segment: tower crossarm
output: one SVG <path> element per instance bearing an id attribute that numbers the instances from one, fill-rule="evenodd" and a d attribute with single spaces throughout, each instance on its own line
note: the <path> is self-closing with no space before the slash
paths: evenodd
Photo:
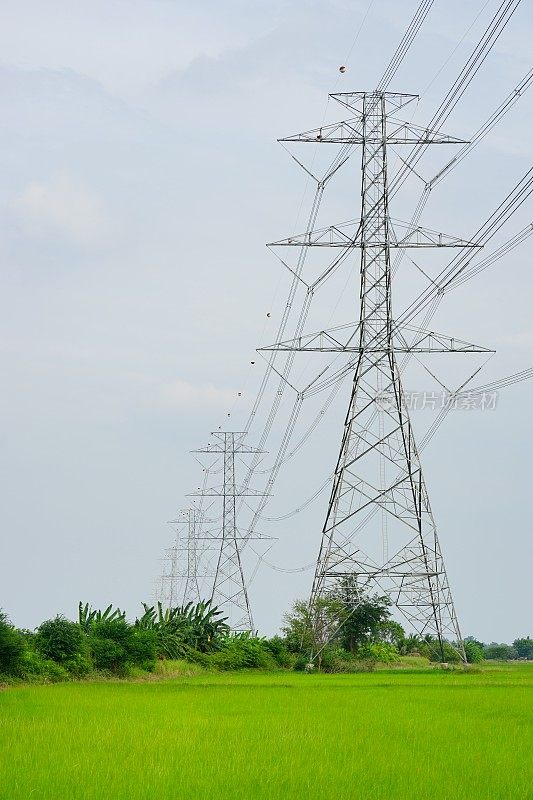
<path id="1" fill-rule="evenodd" d="M 353 92 L 330 93 L 329 97 L 345 107 L 362 115 L 367 111 L 370 106 L 379 103 L 384 114 L 390 113 L 394 113 L 412 102 L 419 100 L 419 95 L 415 94 L 376 91 L 372 92 L 351 91 Z"/>
<path id="2" fill-rule="evenodd" d="M 390 248 L 469 248 L 483 247 L 480 244 L 455 236 L 433 230 L 422 226 L 412 227 L 407 223 L 392 219 L 388 219 L 388 240 L 383 239 L 372 239 L 372 246 L 386 245 Z M 267 244 L 268 248 L 293 246 L 297 247 L 308 246 L 348 248 L 364 248 L 367 243 L 363 234 L 363 226 L 360 220 L 351 220 L 339 224 L 299 234 Z"/>
<path id="3" fill-rule="evenodd" d="M 207 445 L 206 447 L 193 450 L 192 453 L 223 454 L 227 450 L 229 434 L 221 431 L 210 432 L 214 442 Z M 260 449 L 254 448 L 244 444 L 244 439 L 247 435 L 246 432 L 231 432 L 232 452 L 235 454 L 261 454 L 266 452 Z"/>
<path id="4" fill-rule="evenodd" d="M 279 142 L 302 142 L 365 145 L 380 145 L 384 143 L 388 145 L 449 144 L 467 144 L 467 141 L 432 128 L 425 128 L 396 118 L 395 113 L 409 103 L 417 99 L 417 95 L 403 95 L 392 93 L 366 93 L 355 92 L 329 95 L 335 100 L 350 110 L 354 116 L 348 119 L 303 132 L 281 138 Z M 380 103 L 384 124 L 380 129 L 370 130 L 368 124 L 368 109 Z"/>
<path id="5" fill-rule="evenodd" d="M 392 351 L 396 353 L 494 353 L 492 349 L 433 331 L 427 331 L 411 326 L 404 326 L 400 329 L 394 327 L 391 342 L 368 343 L 363 351 L 377 354 Z M 354 323 L 312 333 L 289 340 L 258 348 L 258 352 L 267 351 L 332 352 L 363 353 L 359 337 L 360 324 L 354 325 Z M 406 333 L 411 335 L 411 341 L 407 339 Z"/>
<path id="6" fill-rule="evenodd" d="M 242 496 L 251 496 L 256 497 L 265 496 L 265 493 L 246 486 L 244 488 L 234 487 L 232 491 L 228 491 L 226 486 L 221 486 L 219 487 L 211 487 L 207 489 L 190 493 L 186 496 L 207 496 L 222 497 L 229 494 L 233 495 L 237 497 Z"/>
<path id="7" fill-rule="evenodd" d="M 285 143 L 299 142 L 353 145 L 362 145 L 364 141 L 368 143 L 379 143 L 379 138 L 365 138 L 360 129 L 361 119 L 353 118 L 282 138 L 277 141 Z M 397 120 L 391 120 L 391 125 L 386 137 L 387 144 L 395 146 L 400 145 L 459 144 L 468 144 L 468 141 L 446 134 L 421 128 L 410 123 Z"/>

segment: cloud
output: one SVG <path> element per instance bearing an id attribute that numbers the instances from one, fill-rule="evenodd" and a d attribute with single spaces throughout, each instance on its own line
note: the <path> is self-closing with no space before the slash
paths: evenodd
<path id="1" fill-rule="evenodd" d="M 20 195 L 15 198 L 12 205 L 21 222 L 26 233 L 37 238 L 53 236 L 59 236 L 79 245 L 93 244 L 100 241 L 105 233 L 106 225 L 98 199 L 82 186 L 72 181 L 67 175 L 61 174 L 44 183 L 38 182 L 30 182 Z"/>
<path id="2" fill-rule="evenodd" d="M 201 410 L 209 408 L 225 410 L 235 402 L 235 392 L 225 389 L 218 388 L 211 384 L 194 385 L 186 381 L 176 380 L 162 387 L 160 398 L 163 405 L 167 407 L 183 410 Z"/>

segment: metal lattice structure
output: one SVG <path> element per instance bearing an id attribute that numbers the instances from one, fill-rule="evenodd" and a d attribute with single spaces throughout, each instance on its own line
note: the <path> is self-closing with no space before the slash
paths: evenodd
<path id="1" fill-rule="evenodd" d="M 184 605 L 189 602 L 195 603 L 201 601 L 201 579 L 206 577 L 200 570 L 200 556 L 199 537 L 202 526 L 206 522 L 205 515 L 197 508 L 186 508 L 179 512 L 177 519 L 172 520 L 171 524 L 179 526 L 176 530 L 176 537 L 173 545 L 165 550 L 164 562 L 158 599 L 169 607 Z"/>
<path id="2" fill-rule="evenodd" d="M 235 455 L 248 455 L 261 452 L 244 444 L 245 432 L 218 432 L 211 433 L 214 443 L 193 452 L 219 456 L 222 461 L 223 484 L 217 487 L 205 488 L 193 496 L 219 498 L 222 506 L 221 528 L 217 531 L 206 531 L 198 537 L 208 542 L 210 547 L 218 545 L 218 553 L 210 598 L 213 604 L 221 609 L 227 617 L 233 631 L 254 631 L 254 626 L 242 559 L 242 550 L 245 543 L 250 541 L 251 537 L 242 535 L 237 524 L 238 498 L 249 496 L 259 497 L 263 494 L 247 486 L 239 486 L 236 480 Z M 256 535 L 254 539 L 268 538 Z"/>
<path id="3" fill-rule="evenodd" d="M 448 352 L 487 352 L 483 348 L 429 331 L 397 326 L 392 315 L 391 280 L 391 248 L 468 247 L 472 243 L 429 230 L 390 222 L 387 165 L 387 145 L 451 144 L 462 141 L 437 131 L 421 129 L 395 119 L 396 112 L 417 96 L 375 91 L 370 93 L 349 93 L 332 96 L 355 115 L 348 121 L 287 138 L 281 141 L 362 145 L 361 217 L 359 221 L 303 234 L 271 245 L 337 247 L 360 249 L 359 324 L 345 334 L 338 328 L 279 343 L 264 349 L 355 353 L 353 385 L 312 587 L 311 602 L 329 595 L 343 580 L 358 594 L 387 594 L 411 629 L 423 636 L 429 635 L 439 640 L 442 654 L 444 640 L 454 641 L 464 659 L 462 639 L 402 385 L 397 353 Z"/>

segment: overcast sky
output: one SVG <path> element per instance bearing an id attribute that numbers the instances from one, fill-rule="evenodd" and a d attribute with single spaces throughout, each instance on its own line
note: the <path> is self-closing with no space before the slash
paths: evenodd
<path id="1" fill-rule="evenodd" d="M 58 611 L 74 617 L 79 599 L 101 607 L 112 601 L 133 615 L 152 594 L 162 552 L 173 537 L 170 521 L 201 482 L 202 469 L 188 451 L 205 444 L 218 425 L 242 430 L 262 372 L 255 348 L 273 341 L 288 287 L 288 275 L 263 244 L 304 230 L 312 190 L 308 179 L 274 140 L 343 117 L 343 109 L 327 99 L 328 92 L 372 89 L 381 76 L 416 7 L 418 0 L 295 0 L 284 2 L 147 0 L 3 1 L 0 5 L 0 172 L 2 413 L 0 418 L 3 502 L 0 571 L 0 603 L 17 625 L 31 627 Z M 423 455 L 424 469 L 463 632 L 488 640 L 510 640 L 530 630 L 532 382 L 502 390 L 495 411 L 452 412 Z M 533 366 L 531 244 L 526 244 L 450 296 L 439 311 L 435 329 L 498 350 L 477 384 Z M 468 238 L 530 167 L 532 155 L 533 92 L 527 94 L 467 160 L 435 191 L 422 222 L 429 227 Z M 436 2 L 390 89 L 422 95 L 410 114 L 418 125 L 430 119 L 500 2 Z M 533 13 L 524 1 L 446 126 L 446 131 L 468 139 L 530 68 Z M 307 501 L 333 470 L 347 402 L 349 381 L 332 405 L 317 434 L 281 477 L 266 515 L 281 516 Z M 276 525 L 265 520 L 260 532 L 276 538 L 267 560 L 286 569 L 310 565 L 317 554 L 328 489 L 303 511 Z M 262 633 L 274 633 L 291 601 L 308 593 L 313 571 L 278 573 L 262 564 L 250 588 L 256 621 Z M 356 217 L 360 193 L 357 155 L 329 192 L 322 225 Z M 358 293 L 341 290 L 337 303 L 334 290 L 313 302 L 314 329 L 355 319 Z M 390 211 L 396 219 L 409 219 L 422 186 L 414 178 Z M 414 286 L 415 267 L 404 260 L 396 282 L 399 309 L 406 286 Z M 529 202 L 504 230 L 502 241 L 531 221 Z M 428 410 L 414 413 L 413 422 L 420 439 L 434 417 Z M 420 167 L 426 179 L 452 154 L 440 152 Z M 259 439 L 268 409 L 266 400 L 250 434 L 249 444 Z M 266 449 L 275 454 L 285 421 L 281 413 Z M 405 379 L 412 390 L 432 389 L 420 371 Z M 452 383 L 476 368 L 474 361 L 445 376 Z M 438 269 L 438 261 L 426 260 L 425 270 Z M 322 400 L 305 412 L 311 420 Z"/>

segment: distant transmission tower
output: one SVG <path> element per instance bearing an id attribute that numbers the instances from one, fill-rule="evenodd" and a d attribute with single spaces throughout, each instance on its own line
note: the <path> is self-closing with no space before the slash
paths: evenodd
<path id="1" fill-rule="evenodd" d="M 239 530 L 237 524 L 237 498 L 248 496 L 262 496 L 261 492 L 256 491 L 247 486 L 239 487 L 236 482 L 235 456 L 253 454 L 261 452 L 244 444 L 245 432 L 217 432 L 211 433 L 215 440 L 214 444 L 193 452 L 212 455 L 217 453 L 223 462 L 223 481 L 222 486 L 207 488 L 193 494 L 196 496 L 221 498 L 222 504 L 222 524 L 219 530 L 202 534 L 200 538 L 218 544 L 218 554 L 210 599 L 214 605 L 223 610 L 229 621 L 230 627 L 236 631 L 254 631 L 254 625 L 242 560 L 243 545 L 254 538 L 262 540 L 268 538 L 258 535 L 252 537 L 243 535 Z"/>
<path id="2" fill-rule="evenodd" d="M 163 574 L 161 578 L 160 600 L 170 607 L 181 605 L 191 602 L 195 603 L 201 601 L 201 581 L 206 577 L 201 570 L 200 563 L 199 536 L 202 525 L 206 522 L 205 515 L 197 508 L 187 508 L 180 511 L 177 519 L 173 520 L 171 524 L 185 527 L 185 531 L 177 529 L 175 541 L 172 547 L 166 549 L 165 553 Z"/>
<path id="3" fill-rule="evenodd" d="M 323 532 L 310 599 L 328 596 L 340 582 L 353 589 L 356 598 L 363 593 L 387 594 L 409 624 L 419 634 L 437 637 L 443 655 L 446 639 L 457 641 L 460 654 L 464 658 L 463 644 L 406 403 L 396 357 L 398 353 L 463 352 L 487 352 L 486 349 L 428 331 L 397 325 L 392 317 L 390 248 L 461 247 L 474 246 L 464 240 L 390 220 L 386 153 L 389 145 L 454 144 L 462 140 L 397 120 L 395 113 L 417 96 L 376 91 L 369 93 L 344 93 L 331 96 L 353 112 L 350 120 L 282 139 L 287 142 L 362 144 L 362 207 L 360 221 L 294 236 L 274 245 L 319 246 L 360 249 L 359 323 L 346 342 L 339 341 L 339 330 L 330 336 L 326 330 L 276 345 L 267 349 L 353 353 L 355 376 Z"/>

